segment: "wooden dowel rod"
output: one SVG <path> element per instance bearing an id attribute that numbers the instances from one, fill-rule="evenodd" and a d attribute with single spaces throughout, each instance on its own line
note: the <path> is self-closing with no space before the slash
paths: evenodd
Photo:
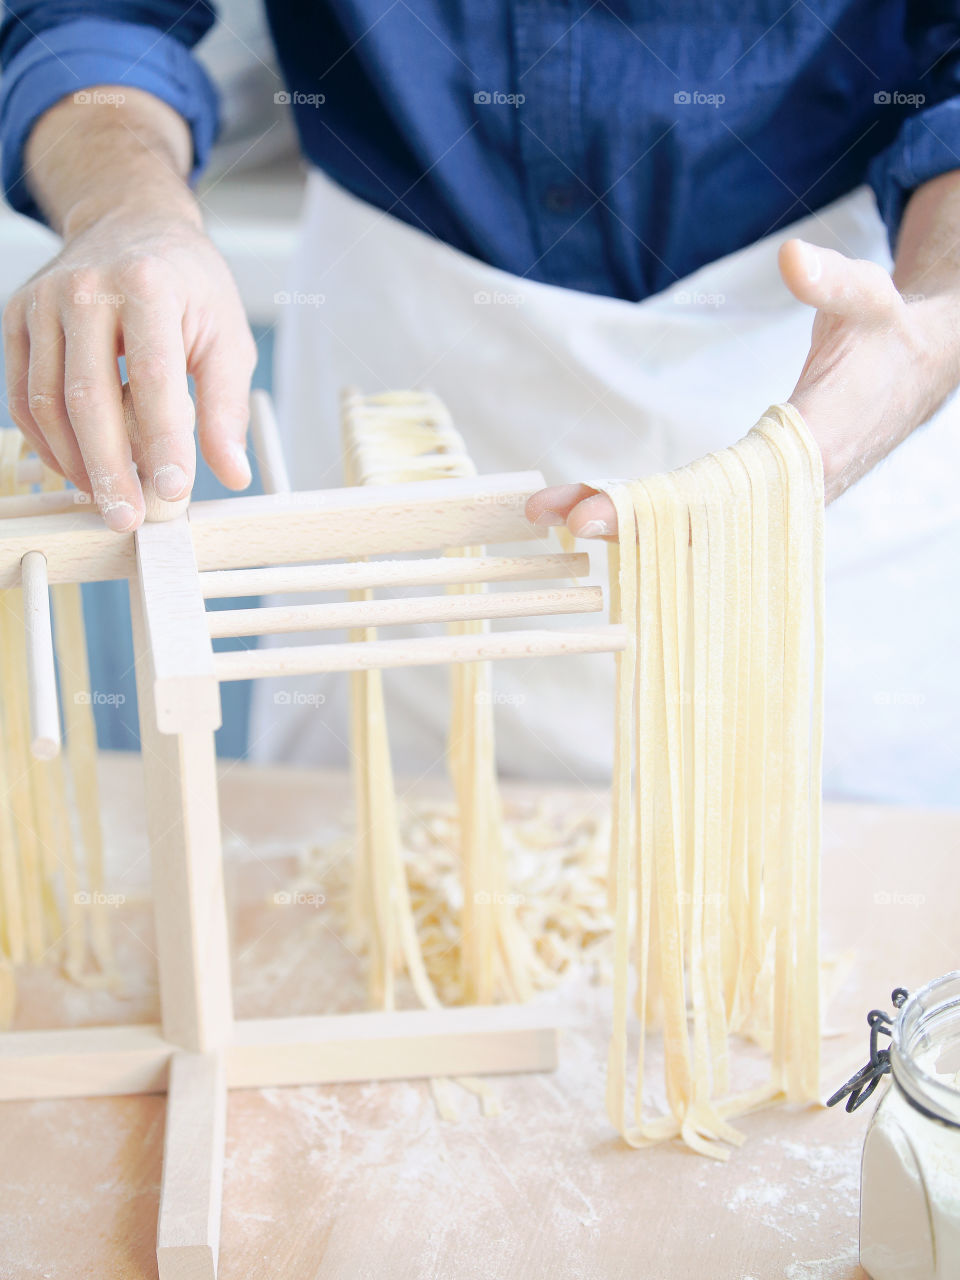
<path id="1" fill-rule="evenodd" d="M 31 550 L 21 560 L 23 595 L 23 609 L 26 640 L 27 675 L 31 730 L 31 753 L 38 760 L 50 760 L 59 753 L 61 740 L 46 560 L 41 552 Z"/>
<path id="2" fill-rule="evenodd" d="M 483 582 L 535 580 L 586 576 L 589 572 L 589 558 L 586 552 L 508 557 L 488 556 L 469 557 L 449 556 L 415 559 L 283 566 L 251 569 L 211 570 L 200 574 L 203 596 L 208 599 L 271 593 L 437 585 L 450 585 Z"/>
<path id="3" fill-rule="evenodd" d="M 0 518 L 14 518 L 49 515 L 68 512 L 92 506 L 89 495 L 75 489 L 61 489 L 49 491 L 14 495 L 0 498 Z"/>
<path id="4" fill-rule="evenodd" d="M 600 611 L 604 604 L 600 587 L 547 589 L 491 594 L 483 593 L 271 607 L 207 612 L 211 638 L 264 635 L 300 631 L 462 621 L 495 618 L 510 618 Z"/>
<path id="5" fill-rule="evenodd" d="M 626 647 L 626 628 L 618 624 L 570 631 L 550 630 L 520 630 L 476 635 L 423 637 L 350 643 L 230 651 L 214 654 L 216 677 L 222 682 L 270 677 L 303 675 L 331 671 L 347 671 L 503 659 L 620 651 Z"/>
<path id="6" fill-rule="evenodd" d="M 257 460 L 263 492 L 269 494 L 290 493 L 291 487 L 280 440 L 278 427 L 271 397 L 265 390 L 253 390 L 250 399 L 250 431 L 254 452 Z"/>

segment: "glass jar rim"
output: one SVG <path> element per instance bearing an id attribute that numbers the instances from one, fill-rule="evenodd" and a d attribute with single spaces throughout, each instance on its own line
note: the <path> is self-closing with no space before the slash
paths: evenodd
<path id="1" fill-rule="evenodd" d="M 912 993 L 901 1007 L 891 1029 L 890 1058 L 893 1078 L 912 1104 L 921 1112 L 960 1128 L 960 1084 L 951 1083 L 947 1077 L 931 1073 L 917 1062 L 916 1053 L 939 1016 L 953 1011 L 960 1026 L 960 970 L 953 970 L 933 980 Z"/>

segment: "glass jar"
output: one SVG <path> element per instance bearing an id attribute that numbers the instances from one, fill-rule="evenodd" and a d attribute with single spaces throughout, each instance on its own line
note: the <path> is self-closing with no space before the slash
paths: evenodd
<path id="1" fill-rule="evenodd" d="M 860 1260 L 872 1280 L 956 1280 L 960 1275 L 960 971 L 954 971 L 915 991 L 902 1006 L 892 1026 L 890 1048 L 891 1080 L 876 1109 L 865 1138 L 861 1175 Z"/>

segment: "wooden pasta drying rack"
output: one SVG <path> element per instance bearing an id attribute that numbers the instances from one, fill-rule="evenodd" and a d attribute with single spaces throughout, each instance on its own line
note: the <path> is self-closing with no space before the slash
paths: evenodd
<path id="1" fill-rule="evenodd" d="M 526 630 L 214 652 L 212 636 L 595 611 L 603 606 L 599 587 L 573 587 L 207 612 L 205 599 L 274 592 L 565 579 L 586 572 L 585 554 L 453 557 L 409 554 L 535 538 L 524 514 L 525 501 L 545 481 L 535 472 L 290 493 L 269 399 L 258 391 L 252 401 L 252 433 L 265 494 L 194 503 L 186 513 L 121 536 L 106 529 L 100 515 L 64 491 L 0 500 L 0 588 L 24 586 L 32 741 L 41 756 L 57 750 L 60 733 L 47 584 L 125 579 L 129 582 L 156 931 L 162 1024 L 12 1032 L 0 1036 L 0 1100 L 168 1092 L 157 1251 L 160 1280 L 203 1280 L 216 1276 L 227 1088 L 547 1070 L 556 1064 L 556 1029 L 537 1012 L 511 1005 L 234 1020 L 213 735 L 221 720 L 219 685 L 225 681 L 284 675 L 620 650 L 626 641 L 621 626 Z M 344 563 L 343 558 L 398 553 L 410 558 Z M 23 476 L 40 478 L 38 464 L 26 459 Z"/>

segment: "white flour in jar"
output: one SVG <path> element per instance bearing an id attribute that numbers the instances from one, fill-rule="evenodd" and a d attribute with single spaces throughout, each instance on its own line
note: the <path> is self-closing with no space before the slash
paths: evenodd
<path id="1" fill-rule="evenodd" d="M 865 1139 L 861 1178 L 860 1260 L 872 1280 L 956 1280 L 960 1275 L 960 1127 L 924 1113 L 911 1103 L 897 1079 L 892 1080 L 880 1102 Z M 955 1093 L 958 1115 L 960 1107 L 955 1043 L 948 1050 L 936 1044 L 920 1054 L 914 1054 L 910 1064 Z M 909 1073 L 904 1078 L 910 1090 Z"/>

